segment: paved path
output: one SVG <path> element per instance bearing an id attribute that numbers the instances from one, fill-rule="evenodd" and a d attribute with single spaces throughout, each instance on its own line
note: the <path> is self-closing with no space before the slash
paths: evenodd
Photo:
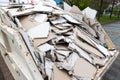
<path id="1" fill-rule="evenodd" d="M 120 21 L 118 22 L 112 23 L 104 25 L 103 27 L 107 33 L 110 37 L 113 42 L 116 46 L 119 51 L 120 49 Z M 120 80 L 120 54 L 115 61 L 105 75 L 104 75 L 102 80 Z"/>

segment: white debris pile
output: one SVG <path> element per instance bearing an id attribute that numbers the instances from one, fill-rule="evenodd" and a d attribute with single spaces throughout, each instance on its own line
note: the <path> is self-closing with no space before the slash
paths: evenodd
<path id="1" fill-rule="evenodd" d="M 66 11 L 58 7 L 54 4 L 52 4 L 48 1 L 41 1 L 36 5 L 29 6 L 27 5 L 23 5 L 16 7 L 10 7 L 5 9 L 12 20 L 18 25 L 18 29 L 20 28 L 19 27 L 25 31 L 28 35 L 30 39 L 31 43 L 31 46 L 34 46 L 34 48 L 37 52 L 37 53 L 33 55 L 36 55 L 37 65 L 42 75 L 45 80 L 91 80 L 96 78 L 99 72 L 102 69 L 106 66 L 109 61 L 115 54 L 115 48 L 108 36 L 103 29 L 100 24 L 95 18 L 97 11 L 87 8 L 85 10 L 81 11 L 75 6 L 71 7 L 65 4 L 66 6 L 64 6 Z M 66 9 L 68 6 L 69 8 L 69 10 Z"/>

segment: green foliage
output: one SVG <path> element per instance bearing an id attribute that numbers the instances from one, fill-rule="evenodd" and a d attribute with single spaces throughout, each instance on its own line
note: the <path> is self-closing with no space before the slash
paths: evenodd
<path id="1" fill-rule="evenodd" d="M 115 21 L 119 21 L 120 19 L 118 16 L 112 16 L 111 20 L 109 15 L 102 15 L 100 18 L 100 23 L 107 23 Z"/>
<path id="2" fill-rule="evenodd" d="M 70 5 L 73 6 L 71 5 L 76 5 L 77 6 L 82 10 L 87 7 L 89 6 L 90 7 L 94 9 L 99 10 L 100 0 L 63 0 L 66 2 Z M 107 8 L 109 3 L 110 3 L 109 0 L 107 1 L 108 0 L 103 0 L 103 8 L 102 6 L 103 9 Z"/>
<path id="3" fill-rule="evenodd" d="M 66 2 L 70 5 L 73 6 L 71 5 L 76 5 L 77 6 L 82 10 L 88 6 L 90 6 L 90 4 L 92 0 L 63 0 Z"/>

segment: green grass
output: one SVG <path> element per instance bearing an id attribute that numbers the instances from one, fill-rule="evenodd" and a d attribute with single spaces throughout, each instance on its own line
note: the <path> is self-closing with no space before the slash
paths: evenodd
<path id="1" fill-rule="evenodd" d="M 99 22 L 103 24 L 106 23 L 117 21 L 120 21 L 120 16 L 119 18 L 116 16 L 112 16 L 110 20 L 110 18 L 109 15 L 103 15 L 100 17 L 100 21 Z"/>

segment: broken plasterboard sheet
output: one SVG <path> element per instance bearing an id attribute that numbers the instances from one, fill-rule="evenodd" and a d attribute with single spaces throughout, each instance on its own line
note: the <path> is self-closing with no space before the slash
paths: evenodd
<path id="1" fill-rule="evenodd" d="M 72 27 L 70 28 L 66 28 L 68 29 L 61 30 L 57 28 L 56 27 L 58 26 L 50 28 L 57 34 L 63 34 L 71 31 L 72 33 L 73 28 Z"/>
<path id="2" fill-rule="evenodd" d="M 32 19 L 32 16 L 23 16 L 25 17 L 20 17 L 19 19 L 21 24 L 23 28 L 27 31 L 32 28 L 40 24 L 40 23 L 37 22 Z"/>
<path id="3" fill-rule="evenodd" d="M 72 14 L 71 16 L 75 19 L 81 23 L 82 21 L 83 23 L 83 14 Z"/>
<path id="4" fill-rule="evenodd" d="M 45 43 L 50 40 L 56 37 L 56 35 L 52 33 L 50 33 L 47 38 L 40 38 L 42 39 L 38 38 L 37 38 L 33 40 L 34 44 L 35 47 L 36 45 L 36 47 L 44 43 Z"/>
<path id="5" fill-rule="evenodd" d="M 96 43 L 91 39 L 88 37 L 89 40 L 95 45 L 97 49 L 101 51 L 106 57 L 109 56 L 110 56 L 110 54 L 108 50 L 104 47 L 101 45 Z"/>
<path id="6" fill-rule="evenodd" d="M 54 24 L 61 24 L 67 22 L 64 18 L 61 17 L 53 21 L 52 22 L 51 20 L 52 24 L 56 25 Z"/>
<path id="7" fill-rule="evenodd" d="M 18 11 L 19 8 L 15 8 L 13 9 L 9 9 L 8 13 L 11 17 L 18 16 L 26 15 L 32 13 L 33 13 L 32 9 L 22 10 L 24 11 Z"/>
<path id="8" fill-rule="evenodd" d="M 76 61 L 77 61 L 79 57 L 77 53 L 73 52 L 66 60 L 63 61 L 65 62 L 60 62 L 56 63 L 59 68 L 64 69 L 71 72 L 71 70 L 72 70 L 74 66 Z M 71 74 L 71 73 L 70 72 L 70 74 Z"/>
<path id="9" fill-rule="evenodd" d="M 66 72 L 66 71 L 58 69 L 54 64 L 53 68 L 53 72 L 54 76 L 53 74 L 53 80 L 71 80 L 71 78 Z"/>
<path id="10" fill-rule="evenodd" d="M 43 52 L 47 52 L 47 51 L 55 49 L 54 46 L 51 45 L 47 43 L 43 44 L 38 47 L 39 50 Z"/>
<path id="11" fill-rule="evenodd" d="M 57 44 L 56 43 L 55 48 L 58 50 L 70 50 L 68 48 L 68 44 L 66 43 L 62 43 L 60 44 L 61 43 Z"/>
<path id="12" fill-rule="evenodd" d="M 61 30 L 64 30 L 69 28 L 71 27 L 66 26 L 62 26 L 60 23 L 59 25 L 55 25 L 55 27 Z"/>
<path id="13" fill-rule="evenodd" d="M 66 14 L 65 12 L 60 10 L 56 10 L 54 9 L 52 13 L 53 14 L 59 15 Z"/>
<path id="14" fill-rule="evenodd" d="M 48 18 L 47 15 L 48 14 L 36 14 L 34 20 L 40 23 L 46 22 Z"/>
<path id="15" fill-rule="evenodd" d="M 71 10 L 71 6 L 65 2 L 63 2 L 64 8 L 64 10 L 69 12 Z"/>
<path id="16" fill-rule="evenodd" d="M 63 24 L 59 24 L 55 25 L 55 27 L 61 30 L 64 30 L 69 28 L 73 26 L 74 25 L 72 25 L 68 23 L 61 23 Z"/>
<path id="17" fill-rule="evenodd" d="M 45 22 L 37 26 L 32 28 L 29 30 L 28 30 L 27 34 L 28 32 L 28 34 L 32 39 L 37 38 L 44 38 L 48 37 L 50 29 L 50 23 L 49 22 Z"/>
<path id="18" fill-rule="evenodd" d="M 75 37 L 74 38 L 73 42 L 82 49 L 89 53 L 97 56 L 103 58 L 105 57 L 101 52 L 90 45 L 82 41 Z M 72 38 L 72 36 L 69 36 L 69 38 Z"/>
<path id="19" fill-rule="evenodd" d="M 53 11 L 53 8 L 52 7 L 44 6 L 43 3 L 37 3 L 39 4 L 35 5 L 35 9 L 34 7 L 33 11 L 38 12 L 48 12 L 48 13 Z M 40 0 L 40 2 L 41 2 L 41 1 Z"/>
<path id="20" fill-rule="evenodd" d="M 86 15 L 87 18 L 95 19 L 97 12 L 96 10 L 92 9 L 89 7 L 85 8 L 82 12 L 85 16 Z"/>
<path id="21" fill-rule="evenodd" d="M 62 62 L 66 59 L 66 57 L 57 53 L 55 53 L 56 57 L 56 60 Z"/>
<path id="22" fill-rule="evenodd" d="M 97 69 L 91 64 L 82 58 L 78 58 L 80 59 L 77 59 L 74 67 L 73 68 L 73 75 L 80 77 L 86 78 L 84 77 L 94 79 L 95 74 L 97 73 Z"/>
<path id="23" fill-rule="evenodd" d="M 76 50 L 79 54 L 79 56 L 81 56 L 85 59 L 89 61 L 91 63 L 93 63 L 93 59 L 90 57 L 88 53 L 83 50 L 73 43 L 69 43 L 69 46 L 67 46 L 71 49 L 72 47 L 72 50 Z"/>
<path id="24" fill-rule="evenodd" d="M 82 14 L 81 10 L 77 7 L 78 6 L 73 5 L 70 11 L 71 12 L 77 14 Z"/>
<path id="25" fill-rule="evenodd" d="M 70 16 L 68 15 L 60 15 L 70 22 L 76 24 L 80 24 L 80 22 L 79 22 Z"/>
<path id="26" fill-rule="evenodd" d="M 55 52 L 66 57 L 68 57 L 71 52 L 72 51 L 66 50 L 55 50 Z"/>
<path id="27" fill-rule="evenodd" d="M 54 65 L 49 59 L 45 58 L 45 70 L 47 77 L 48 75 L 48 80 L 53 80 L 52 77 L 53 73 L 52 69 L 53 71 L 53 65 Z"/>
<path id="28" fill-rule="evenodd" d="M 43 5 L 54 8 L 55 9 L 63 11 L 60 7 L 56 6 L 56 4 L 53 4 L 49 2 L 45 1 L 43 1 L 44 4 Z"/>
<path id="29" fill-rule="evenodd" d="M 93 46 L 95 45 L 88 39 L 87 35 L 83 34 L 85 33 L 82 33 L 80 29 L 76 28 L 75 27 L 74 32 L 76 32 L 76 36 L 79 38 L 80 38 Z"/>
<path id="30" fill-rule="evenodd" d="M 44 0 L 50 4 L 56 5 L 57 6 L 56 2 L 54 1 L 56 0 Z"/>
<path id="31" fill-rule="evenodd" d="M 81 26 L 86 29 L 87 32 L 88 30 L 88 33 L 95 37 L 98 37 L 96 31 L 95 33 L 94 29 L 87 25 L 87 24 L 83 22 L 82 21 Z"/>

